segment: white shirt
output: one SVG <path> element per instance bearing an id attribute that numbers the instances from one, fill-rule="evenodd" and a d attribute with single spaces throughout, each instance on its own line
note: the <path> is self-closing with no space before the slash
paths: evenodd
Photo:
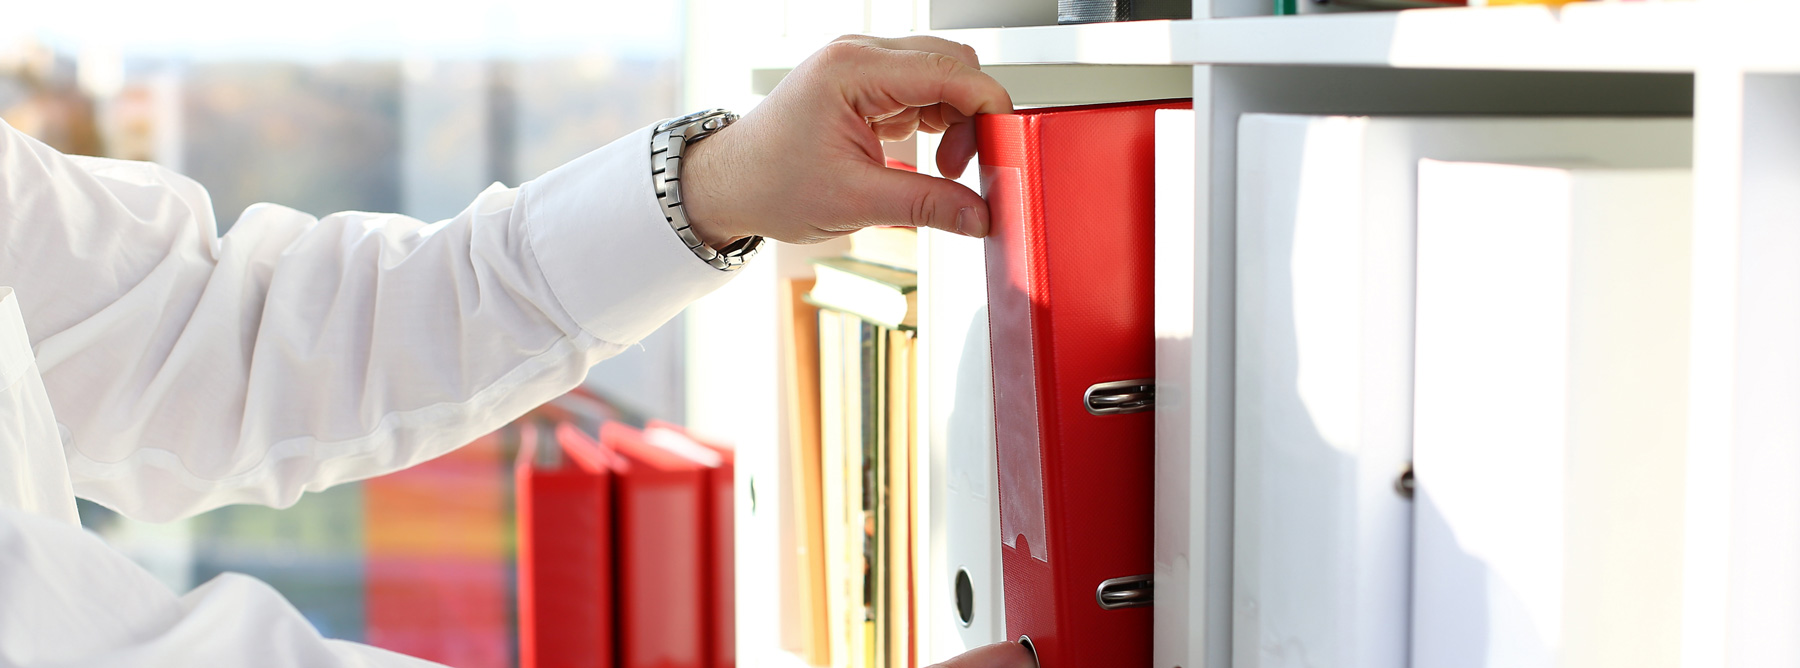
<path id="1" fill-rule="evenodd" d="M 492 186 L 454 219 L 429 224 L 399 215 L 346 212 L 318 218 L 276 205 L 254 205 L 219 239 L 208 195 L 197 183 L 151 164 L 62 155 L 0 122 L 0 345 L 0 667 L 429 665 L 421 661 L 357 644 L 325 639 L 269 586 L 244 576 L 224 575 L 180 597 L 77 525 L 72 496 L 81 495 L 136 519 L 165 522 L 236 502 L 288 507 L 305 492 L 394 471 L 445 453 L 577 385 L 591 365 L 630 346 L 732 275 L 707 266 L 683 246 L 660 213 L 650 182 L 647 128 L 514 189 Z"/>

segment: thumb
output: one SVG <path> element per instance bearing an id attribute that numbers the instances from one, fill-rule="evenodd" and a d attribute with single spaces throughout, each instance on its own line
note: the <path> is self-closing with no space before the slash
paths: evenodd
<path id="1" fill-rule="evenodd" d="M 984 237 L 989 229 L 989 208 L 980 195 L 962 184 L 943 178 L 898 169 L 876 168 L 869 170 L 868 182 L 862 187 L 870 196 L 869 204 L 874 208 L 863 217 L 873 224 L 934 228 L 971 237 Z"/>

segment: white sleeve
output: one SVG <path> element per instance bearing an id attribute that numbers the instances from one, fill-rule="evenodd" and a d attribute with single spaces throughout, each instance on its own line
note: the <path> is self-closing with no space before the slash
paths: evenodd
<path id="1" fill-rule="evenodd" d="M 268 585 L 247 576 L 225 573 L 179 598 L 135 564 L 80 527 L 20 511 L 0 508 L 0 597 L 0 667 L 99 668 L 117 666 L 256 666 L 264 668 L 372 667 L 395 668 L 431 668 L 439 665 L 365 645 L 323 638 L 305 618 Z"/>
<path id="2" fill-rule="evenodd" d="M 219 239 L 207 194 L 197 183 L 151 164 L 64 156 L 0 123 L 0 284 L 14 287 L 64 439 L 75 492 L 136 518 L 162 522 L 235 502 L 286 507 L 306 492 L 403 468 L 456 448 L 578 384 L 588 367 L 634 343 L 732 275 L 709 267 L 683 246 L 661 215 L 650 182 L 646 128 L 514 189 L 491 187 L 455 218 L 432 224 L 397 215 L 345 212 L 318 218 L 276 205 L 254 205 Z"/>

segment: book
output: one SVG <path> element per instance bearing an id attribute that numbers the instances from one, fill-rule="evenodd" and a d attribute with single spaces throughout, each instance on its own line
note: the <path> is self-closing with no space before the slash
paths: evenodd
<path id="1" fill-rule="evenodd" d="M 812 304 L 849 313 L 876 325 L 906 329 L 917 328 L 917 273 L 846 258 L 820 258 L 812 261 L 818 279 L 807 297 Z"/>
<path id="2" fill-rule="evenodd" d="M 833 310 L 818 310 L 820 372 L 821 472 L 823 558 L 825 574 L 825 614 L 827 630 L 826 651 L 831 668 L 845 668 L 850 665 L 849 642 L 849 563 L 846 555 L 848 542 L 845 470 L 849 445 L 846 436 L 845 343 L 845 322 L 855 318 Z"/>
<path id="3" fill-rule="evenodd" d="M 886 341 L 887 387 L 884 411 L 887 431 L 883 456 L 885 481 L 883 547 L 886 575 L 882 584 L 886 591 L 884 632 L 885 668 L 913 668 L 913 625 L 912 590 L 913 584 L 911 512 L 914 503 L 913 458 L 913 353 L 915 338 L 911 331 L 885 330 Z"/>
<path id="4" fill-rule="evenodd" d="M 910 272 L 918 272 L 917 254 L 918 232 L 914 227 L 878 226 L 861 229 L 849 236 L 851 248 L 847 256 L 852 259 Z"/>
<path id="5" fill-rule="evenodd" d="M 1426 288 L 1414 279 L 1418 160 L 1422 158 L 1512 160 L 1557 157 L 1649 166 L 1680 166 L 1689 159 L 1692 125 L 1687 119 L 1625 118 L 1360 117 L 1247 114 L 1239 120 L 1237 215 L 1235 469 L 1233 539 L 1234 661 L 1239 668 L 1293 665 L 1297 656 L 1319 665 L 1370 668 L 1403 664 L 1409 652 L 1415 503 L 1395 488 L 1413 456 L 1414 386 L 1415 292 Z"/>
<path id="6" fill-rule="evenodd" d="M 852 318 L 846 328 L 846 337 L 853 337 L 857 345 L 847 351 L 846 365 L 855 367 L 857 371 L 846 375 L 846 390 L 857 409 L 848 421 L 856 427 L 851 436 L 856 447 L 846 475 L 853 479 L 847 500 L 850 505 L 852 539 L 850 547 L 855 579 L 852 586 L 854 625 L 853 642 L 863 668 L 875 668 L 882 649 L 877 631 L 884 616 L 880 611 L 883 601 L 878 583 L 882 574 L 882 555 L 879 542 L 881 518 L 880 462 L 881 442 L 885 437 L 884 416 L 886 367 L 880 326 L 863 319 Z"/>
<path id="7" fill-rule="evenodd" d="M 1426 161 L 1419 165 L 1417 383 L 1414 470 L 1416 508 L 1411 666 L 1425 668 L 1491 665 L 1668 667 L 1681 666 L 1689 309 L 1693 171 L 1689 170 Z"/>
<path id="8" fill-rule="evenodd" d="M 813 279 L 786 279 L 781 285 L 780 303 L 785 311 L 782 321 L 785 331 L 783 355 L 786 366 L 788 478 L 793 506 L 793 542 L 787 557 L 796 562 L 793 595 L 797 600 L 795 623 L 803 639 L 796 651 L 812 666 L 830 666 L 827 620 L 825 550 L 821 454 L 822 424 L 819 310 L 803 299 L 814 283 Z"/>

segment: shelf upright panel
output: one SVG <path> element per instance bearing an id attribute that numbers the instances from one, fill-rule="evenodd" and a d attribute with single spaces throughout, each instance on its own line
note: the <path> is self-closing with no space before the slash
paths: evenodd
<path id="1" fill-rule="evenodd" d="M 1800 625 L 1800 465 L 1800 421 L 1794 418 L 1800 398 L 1800 278 L 1800 167 L 1800 75 L 1747 73 L 1735 68 L 1704 69 L 1697 74 L 1694 237 L 1686 535 L 1684 562 L 1684 667 L 1800 664 L 1800 638 L 1791 631 Z"/>
<path id="2" fill-rule="evenodd" d="M 1158 601 L 1153 610 L 1153 666 L 1199 666 L 1192 658 L 1204 642 L 1205 534 L 1189 530 L 1205 514 L 1204 487 L 1192 483 L 1205 480 L 1206 456 L 1195 456 L 1194 444 L 1204 443 L 1205 407 L 1194 402 L 1205 398 L 1206 363 L 1195 351 L 1205 349 L 1208 237 L 1197 233 L 1195 164 L 1201 153 L 1195 138 L 1195 115 L 1189 110 L 1159 112 L 1157 123 L 1156 188 L 1155 325 L 1157 411 L 1156 415 L 1154 577 Z"/>

